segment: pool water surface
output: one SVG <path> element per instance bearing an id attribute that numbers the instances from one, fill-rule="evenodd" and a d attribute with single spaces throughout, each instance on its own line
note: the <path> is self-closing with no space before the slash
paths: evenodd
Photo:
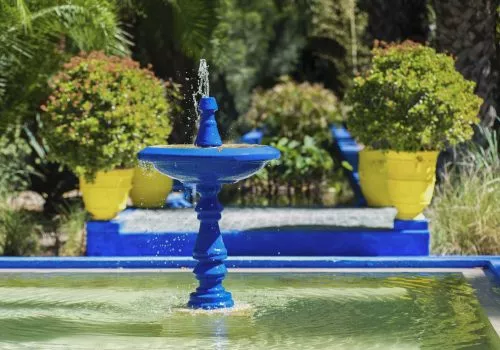
<path id="1" fill-rule="evenodd" d="M 183 312 L 189 293 L 198 285 L 190 272 L 109 272 L 105 273 L 65 272 L 48 273 L 10 272 L 0 273 L 0 349 L 227 349 L 500 349 L 500 341 L 477 297 L 477 292 L 462 273 L 431 273 L 397 272 L 386 273 L 274 272 L 263 273 L 231 272 L 225 282 L 226 288 L 233 293 L 234 300 L 243 307 L 237 312 L 210 314 Z M 496 298 L 492 302 L 494 307 L 499 304 Z"/>

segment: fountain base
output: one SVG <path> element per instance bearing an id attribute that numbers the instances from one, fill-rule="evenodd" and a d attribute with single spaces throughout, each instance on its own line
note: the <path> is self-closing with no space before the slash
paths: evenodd
<path id="1" fill-rule="evenodd" d="M 194 292 L 190 294 L 190 299 L 188 303 L 188 307 L 195 309 L 203 309 L 208 310 L 226 308 L 230 308 L 234 306 L 234 301 L 233 301 L 231 293 L 224 290 L 220 292 L 216 293 L 202 292 Z"/>
<path id="2" fill-rule="evenodd" d="M 195 309 L 188 307 L 178 308 L 173 311 L 182 314 L 189 314 L 194 316 L 201 315 L 226 315 L 246 317 L 252 316 L 255 312 L 255 307 L 249 304 L 240 303 L 236 303 L 234 306 L 230 307 L 214 309 L 202 309 L 204 308 Z"/>

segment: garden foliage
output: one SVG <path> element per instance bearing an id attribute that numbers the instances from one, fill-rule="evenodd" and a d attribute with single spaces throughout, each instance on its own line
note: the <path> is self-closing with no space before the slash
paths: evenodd
<path id="1" fill-rule="evenodd" d="M 4 131 L 0 136 L 0 191 L 7 193 L 15 193 L 26 189 L 29 184 L 29 175 L 33 170 L 31 166 L 27 163 L 27 159 L 30 154 L 30 148 L 28 144 L 21 136 L 21 128 L 10 127 L 9 129 Z"/>
<path id="2" fill-rule="evenodd" d="M 165 84 L 154 76 L 150 69 L 141 69 L 138 63 L 130 59 L 108 56 L 101 52 L 94 52 L 73 57 L 51 81 L 52 93 L 42 108 L 45 112 L 42 121 L 42 135 L 48 148 L 52 159 L 69 167 L 78 175 L 91 179 L 99 171 L 133 167 L 136 162 L 136 152 L 149 145 L 164 144 L 171 131 L 170 115 L 174 113 L 178 90 L 176 85 L 168 84 L 169 98 L 167 100 Z"/>
<path id="3" fill-rule="evenodd" d="M 76 182 L 73 177 L 58 164 L 50 162 L 46 159 L 46 150 L 39 146 L 40 141 L 38 121 L 40 102 L 45 100 L 49 94 L 48 79 L 60 69 L 65 61 L 82 50 L 102 50 L 109 54 L 122 55 L 128 54 L 129 37 L 120 27 L 120 20 L 116 12 L 115 0 L 0 0 L 0 130 L 3 134 L 2 142 L 9 146 L 2 153 L 9 160 L 3 163 L 2 174 L 16 174 L 14 177 L 7 175 L 3 178 L 13 179 L 14 187 L 18 190 L 24 189 L 28 176 L 31 189 L 40 193 L 46 198 L 46 209 L 51 212 L 62 200 L 62 193 L 75 188 Z M 21 185 L 18 181 L 19 176 L 23 179 Z"/>
<path id="4" fill-rule="evenodd" d="M 114 1 L 110 0 L 0 0 L 0 127 L 22 120 L 33 120 L 41 99 L 46 98 L 47 86 L 47 79 L 57 71 L 69 54 L 77 53 L 81 50 L 93 50 L 100 49 L 112 54 L 127 54 L 129 41 L 126 34 L 120 29 L 115 11 Z"/>
<path id="5" fill-rule="evenodd" d="M 348 120 L 348 127 L 360 142 L 374 149 L 389 149 L 399 151 L 418 151 L 441 150 L 467 140 L 473 135 L 471 124 L 476 122 L 482 100 L 474 94 L 475 83 L 465 80 L 461 74 L 455 70 L 453 57 L 437 53 L 431 48 L 410 42 L 405 43 L 378 47 L 373 50 L 373 59 L 371 68 L 363 75 L 355 78 L 353 88 L 348 94 L 347 103 L 353 107 Z"/>
<path id="6" fill-rule="evenodd" d="M 366 34 L 368 19 L 367 12 L 360 10 L 359 1 L 353 0 L 309 0 L 310 19 L 308 25 L 308 46 L 318 62 L 318 66 L 325 65 L 331 65 L 326 73 L 329 76 L 318 76 L 318 81 L 325 81 L 334 80 L 334 84 L 329 87 L 334 89 L 341 97 L 346 89 L 351 85 L 354 74 L 363 69 L 369 62 L 369 57 L 371 42 L 367 45 Z M 322 69 L 317 67 L 320 74 Z"/>
<path id="7" fill-rule="evenodd" d="M 56 231 L 58 235 L 64 235 L 65 239 L 64 243 L 58 252 L 60 256 L 78 256 L 85 255 L 86 231 L 85 224 L 89 217 L 88 213 L 79 204 L 72 204 L 60 209 L 60 214 L 58 218 L 57 227 Z"/>
<path id="8" fill-rule="evenodd" d="M 341 116 L 336 96 L 319 84 L 297 83 L 286 77 L 281 78 L 281 82 L 268 90 L 258 90 L 253 94 L 251 106 L 243 121 L 256 128 L 261 128 L 274 137 L 286 137 L 301 142 L 306 135 L 313 136 L 318 143 L 330 140 L 331 136 L 328 128 L 332 123 L 341 121 Z"/>
<path id="9" fill-rule="evenodd" d="M 426 214 L 431 219 L 432 239 L 432 251 L 437 254 L 472 254 L 476 255 L 491 254 L 497 255 L 500 251 L 500 145 L 498 132 L 492 131 L 482 127 L 480 130 L 482 135 L 487 142 L 484 147 L 473 143 L 468 144 L 466 148 L 462 149 L 460 157 L 463 161 L 456 165 L 450 170 L 442 183 L 437 187 L 435 196 L 432 204 Z"/>
<path id="10" fill-rule="evenodd" d="M 13 208 L 8 202 L 7 194 L 2 191 L 0 194 L 0 255 L 13 256 L 24 256 L 36 254 L 38 250 L 39 243 L 38 243 L 40 228 L 39 220 L 27 210 Z"/>
<path id="11" fill-rule="evenodd" d="M 270 141 L 270 145 L 278 149 L 281 153 L 281 158 L 270 162 L 268 171 L 269 176 L 276 179 L 283 184 L 290 185 L 294 187 L 300 187 L 307 183 L 320 183 L 326 180 L 326 175 L 332 171 L 333 167 L 333 161 L 330 155 L 325 149 L 318 147 L 313 137 L 305 135 L 302 141 L 293 140 L 283 137 L 274 138 Z"/>
<path id="12" fill-rule="evenodd" d="M 289 77 L 283 77 L 277 85 L 268 90 L 255 90 L 250 109 L 243 119 L 243 123 L 251 127 L 264 129 L 266 136 L 263 142 L 278 148 L 281 152 L 281 158 L 272 162 L 258 174 L 256 181 L 264 181 L 275 193 L 278 188 L 286 188 L 288 194 L 292 191 L 312 193 L 316 202 L 320 202 L 321 195 L 331 178 L 333 170 L 333 160 L 327 150 L 331 144 L 330 124 L 342 120 L 336 96 L 320 84 L 302 83 L 293 82 Z"/>

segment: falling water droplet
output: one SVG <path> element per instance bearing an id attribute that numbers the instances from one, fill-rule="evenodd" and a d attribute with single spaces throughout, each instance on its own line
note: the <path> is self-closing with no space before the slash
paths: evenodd
<path id="1" fill-rule="evenodd" d="M 209 76 L 208 65 L 205 59 L 200 59 L 200 62 L 198 72 L 198 87 L 196 91 L 192 95 L 196 117 L 196 131 L 199 127 L 200 116 L 198 108 L 198 100 L 203 97 L 209 97 Z"/>

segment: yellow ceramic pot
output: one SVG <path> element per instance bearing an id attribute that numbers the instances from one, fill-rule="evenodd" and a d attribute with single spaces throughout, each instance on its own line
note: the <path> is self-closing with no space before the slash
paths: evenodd
<path id="1" fill-rule="evenodd" d="M 397 218 L 407 220 L 415 219 L 422 215 L 423 210 L 430 204 L 433 194 L 436 177 L 435 175 L 438 152 L 434 151 L 424 152 L 397 152 L 391 151 L 386 154 L 387 160 L 388 186 L 389 197 L 393 205 L 398 211 Z"/>
<path id="2" fill-rule="evenodd" d="M 130 189 L 132 185 L 133 169 L 124 169 L 122 170 L 114 170 L 106 172 L 98 172 L 93 183 L 87 182 L 84 178 L 80 178 L 80 189 L 82 193 L 85 206 L 88 212 L 92 215 L 95 220 L 108 220 L 113 218 L 121 211 L 125 209 Z"/>
<path id="3" fill-rule="evenodd" d="M 358 168 L 361 190 L 369 206 L 374 207 L 384 207 L 391 206 L 387 185 L 387 179 L 386 156 L 384 152 L 376 150 L 363 149 L 359 154 L 359 163 Z"/>
<path id="4" fill-rule="evenodd" d="M 166 198 L 171 191 L 173 184 L 173 180 L 169 177 L 162 174 L 153 168 L 137 166 L 134 170 L 133 183 L 130 195 L 134 206 L 144 208 L 161 208 L 165 203 Z"/>

